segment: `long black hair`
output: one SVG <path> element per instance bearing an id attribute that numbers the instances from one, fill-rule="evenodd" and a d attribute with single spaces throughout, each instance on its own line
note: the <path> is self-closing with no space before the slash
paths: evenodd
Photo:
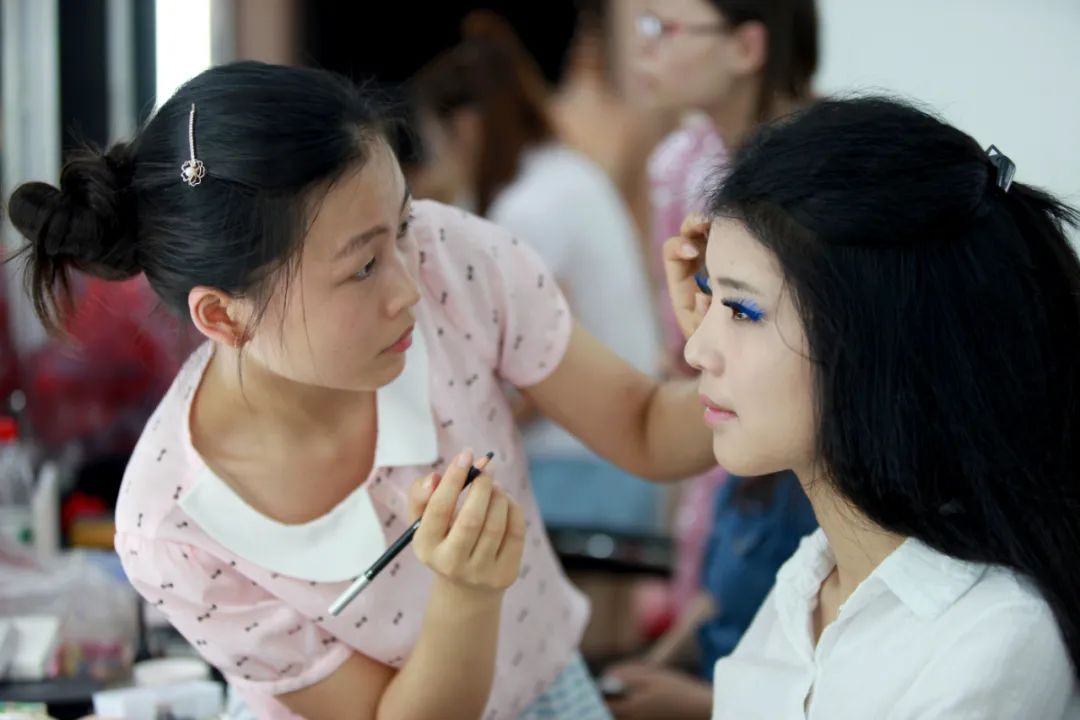
<path id="1" fill-rule="evenodd" d="M 1016 181 L 1006 191 L 986 151 L 974 139 L 920 109 L 888 98 L 826 100 L 762 129 L 746 143 L 709 199 L 711 213 L 737 218 L 777 257 L 805 329 L 813 368 L 819 456 L 834 488 L 876 524 L 894 533 L 915 537 L 949 556 L 1013 568 L 1034 580 L 1055 614 L 1076 668 L 1080 668 L 1080 263 L 1065 231 L 1079 215 L 1045 192 Z"/>
<path id="2" fill-rule="evenodd" d="M 68 301 L 68 270 L 75 269 L 108 279 L 124 279 L 143 272 L 166 306 L 186 317 L 188 292 L 200 284 L 260 300 L 265 311 L 270 279 L 297 255 L 310 207 L 310 190 L 339 176 L 348 168 L 364 162 L 377 138 L 384 137 L 384 104 L 344 78 L 320 70 L 242 62 L 211 68 L 186 83 L 161 107 L 131 142 L 118 144 L 104 151 L 88 147 L 73 154 L 63 167 L 58 188 L 40 181 L 23 184 L 10 196 L 9 213 L 16 228 L 27 238 L 28 281 L 36 312 L 47 326 L 57 329 Z M 181 180 L 181 164 L 190 159 L 189 124 L 193 104 L 195 152 L 207 171 L 202 183 L 194 188 Z"/>

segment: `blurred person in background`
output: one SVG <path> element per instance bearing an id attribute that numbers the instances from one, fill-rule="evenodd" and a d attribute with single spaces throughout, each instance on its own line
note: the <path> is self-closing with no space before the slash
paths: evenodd
<path id="1" fill-rule="evenodd" d="M 581 325 L 642 372 L 655 375 L 660 349 L 655 310 L 637 232 L 617 189 L 601 167 L 558 140 L 548 108 L 550 91 L 533 61 L 504 20 L 491 12 L 476 12 L 463 21 L 463 42 L 428 63 L 412 82 L 426 159 L 413 184 L 416 190 L 478 212 L 533 246 L 551 269 Z M 550 525 L 655 533 L 662 527 L 663 489 L 624 472 L 599 457 L 549 419 L 532 417 L 523 412 L 525 445 L 542 515 Z"/>
<path id="2" fill-rule="evenodd" d="M 660 140 L 673 129 L 678 118 L 675 112 L 661 112 L 640 102 L 632 96 L 626 80 L 627 33 L 619 31 L 624 24 L 631 28 L 636 16 L 627 14 L 633 4 L 625 0 L 577 0 L 577 20 L 549 106 L 556 133 L 561 141 L 590 158 L 604 169 L 618 188 L 637 226 L 645 254 L 650 253 L 651 213 L 647 172 L 649 155 Z"/>
<path id="3" fill-rule="evenodd" d="M 653 222 L 650 266 L 656 283 L 663 284 L 662 245 L 679 234 L 685 218 L 701 210 L 709 177 L 723 170 L 728 148 L 736 150 L 757 125 L 784 115 L 812 101 L 812 79 L 818 63 L 818 27 L 815 0 L 632 0 L 637 10 L 635 28 L 637 43 L 629 80 L 639 101 L 661 114 L 682 113 L 683 125 L 662 142 L 650 158 Z M 685 483 L 676 511 L 675 532 L 680 544 L 676 572 L 665 607 L 675 616 L 673 628 L 639 662 L 626 663 L 612 670 L 629 688 L 625 696 L 611 703 L 619 719 L 674 718 L 670 698 L 682 698 L 683 718 L 707 718 L 711 702 L 710 676 L 715 661 L 733 650 L 771 587 L 777 569 L 796 550 L 799 540 L 817 526 L 808 502 L 792 472 L 777 472 L 761 478 L 728 477 L 721 467 Z M 676 375 L 693 374 L 682 357 L 685 340 L 669 303 L 660 302 L 668 371 Z M 696 677 L 671 667 L 693 665 Z"/>

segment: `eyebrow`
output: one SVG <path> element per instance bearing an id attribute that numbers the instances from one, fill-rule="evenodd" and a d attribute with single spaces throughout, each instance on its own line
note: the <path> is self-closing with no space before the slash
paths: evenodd
<path id="1" fill-rule="evenodd" d="M 350 237 L 338 252 L 334 255 L 334 260 L 340 260 L 363 247 L 369 242 L 379 236 L 384 234 L 389 233 L 389 228 L 384 224 L 379 224 L 357 235 Z M 412 197 L 411 190 L 406 186 L 399 214 L 403 213 L 405 209 Z"/>
<path id="2" fill-rule="evenodd" d="M 725 276 L 718 276 L 713 278 L 713 285 L 720 287 L 726 287 L 738 291 L 758 295 L 763 294 L 753 286 L 747 283 Z"/>

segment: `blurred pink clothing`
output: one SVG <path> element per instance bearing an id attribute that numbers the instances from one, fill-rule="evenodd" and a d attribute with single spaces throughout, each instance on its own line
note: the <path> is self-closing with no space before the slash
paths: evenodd
<path id="1" fill-rule="evenodd" d="M 668 238 L 678 235 L 684 218 L 694 212 L 702 212 L 709 185 L 722 171 L 727 154 L 711 120 L 702 114 L 687 118 L 680 127 L 661 142 L 649 160 L 649 175 L 652 218 L 652 249 L 649 266 L 659 288 L 665 288 L 662 247 Z M 674 532 L 678 546 L 672 589 L 673 610 L 679 614 L 700 588 L 700 569 L 706 540 L 712 523 L 713 494 L 726 477 L 726 472 L 719 468 L 685 482 L 676 513 Z M 658 298 L 667 366 L 673 374 L 692 374 L 683 357 L 684 339 L 664 289 Z"/>

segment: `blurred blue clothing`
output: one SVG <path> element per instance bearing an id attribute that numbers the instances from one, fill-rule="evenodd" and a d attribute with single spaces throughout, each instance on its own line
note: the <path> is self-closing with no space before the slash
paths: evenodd
<path id="1" fill-rule="evenodd" d="M 758 478 L 732 477 L 717 490 L 715 501 L 715 516 L 703 560 L 702 585 L 710 594 L 717 609 L 717 614 L 697 631 L 702 676 L 711 680 L 716 660 L 732 652 L 773 586 L 777 571 L 794 553 L 801 539 L 817 528 L 816 518 L 797 478 L 792 472 L 784 472 Z"/>

